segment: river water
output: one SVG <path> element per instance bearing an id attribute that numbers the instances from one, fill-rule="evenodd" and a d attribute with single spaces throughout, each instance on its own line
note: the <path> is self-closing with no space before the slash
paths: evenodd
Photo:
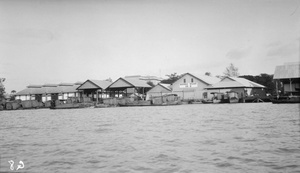
<path id="1" fill-rule="evenodd" d="M 300 104 L 249 103 L 245 104 L 201 104 L 158 107 L 125 107 L 94 109 L 50 110 L 46 109 L 32 110 L 6 111 L 0 112 L 0 172 L 12 172 L 8 161 L 14 160 L 14 173 L 18 165 L 22 167 L 19 161 L 24 162 L 24 168 L 17 171 L 38 173 L 43 172 L 103 172 L 123 172 L 168 173 L 179 172 L 183 173 L 196 172 L 300 172 Z"/>

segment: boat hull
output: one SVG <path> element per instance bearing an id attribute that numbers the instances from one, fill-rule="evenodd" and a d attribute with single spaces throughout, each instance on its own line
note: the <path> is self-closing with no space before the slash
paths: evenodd
<path id="1" fill-rule="evenodd" d="M 300 103 L 300 97 L 298 96 L 294 96 L 290 97 L 278 97 L 278 98 L 276 97 L 272 99 L 271 100 L 273 104 L 287 104 L 296 103 Z"/>
<path id="2" fill-rule="evenodd" d="M 168 106 L 175 105 L 179 105 L 182 103 L 179 101 L 167 102 L 156 104 L 157 103 L 152 103 L 149 101 L 143 101 L 141 102 L 125 103 L 119 103 L 119 106 L 122 107 L 133 107 L 148 106 Z"/>
<path id="3" fill-rule="evenodd" d="M 50 109 L 75 109 L 82 108 L 84 107 L 79 104 L 61 104 L 59 105 L 58 105 L 50 107 Z"/>

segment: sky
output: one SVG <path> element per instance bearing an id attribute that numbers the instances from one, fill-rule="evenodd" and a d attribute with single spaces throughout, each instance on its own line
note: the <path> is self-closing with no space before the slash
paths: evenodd
<path id="1" fill-rule="evenodd" d="M 173 73 L 182 74 L 187 72 L 197 75 L 203 75 L 209 71 L 213 76 L 222 75 L 226 68 L 231 63 L 238 67 L 240 75 L 258 75 L 262 73 L 273 74 L 276 66 L 289 62 L 300 61 L 300 0 L 294 0 L 71 0 L 0 0 L 0 78 L 6 78 L 5 84 L 7 94 L 13 90 L 20 91 L 30 84 L 62 83 L 60 82 L 72 83 L 89 79 L 103 80 L 109 78 L 113 80 L 130 75 L 151 75 L 166 78 L 165 75 Z"/>

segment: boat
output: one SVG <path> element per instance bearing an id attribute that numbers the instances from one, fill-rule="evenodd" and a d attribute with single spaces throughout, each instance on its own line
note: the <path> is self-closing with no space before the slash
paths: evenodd
<path id="1" fill-rule="evenodd" d="M 286 104 L 293 103 L 300 103 L 300 96 L 275 96 L 277 97 L 273 97 L 271 100 L 272 103 L 275 104 L 283 104 L 288 103 Z"/>
<path id="2" fill-rule="evenodd" d="M 112 107 L 112 106 L 105 104 L 98 104 L 93 107 L 95 108 L 105 108 Z"/>
<path id="3" fill-rule="evenodd" d="M 119 101 L 118 105 L 121 107 L 125 107 L 142 106 L 163 106 L 176 105 L 180 105 L 181 103 L 180 97 L 179 97 L 175 94 L 167 94 L 165 95 L 152 97 L 150 100 L 136 100 L 124 99 L 120 101 Z"/>
<path id="4" fill-rule="evenodd" d="M 234 91 L 230 91 L 225 94 L 220 92 L 211 92 L 213 93 L 210 93 L 214 95 L 211 100 L 202 100 L 202 103 L 206 104 L 210 104 L 227 103 L 237 103 L 239 102 L 238 93 Z"/>
<path id="5" fill-rule="evenodd" d="M 117 104 L 121 107 L 126 107 L 141 106 L 151 106 L 151 101 L 138 100 L 138 101 L 127 102 L 123 103 L 119 103 Z"/>
<path id="6" fill-rule="evenodd" d="M 211 100 L 202 100 L 202 103 L 205 104 L 212 104 L 214 102 Z"/>
<path id="7" fill-rule="evenodd" d="M 84 108 L 85 106 L 81 104 L 77 103 L 64 103 L 66 104 L 51 105 L 50 109 L 73 109 Z"/>
<path id="8" fill-rule="evenodd" d="M 234 91 L 229 91 L 228 93 L 227 91 L 228 101 L 230 103 L 238 103 L 239 102 L 238 93 Z"/>
<path id="9" fill-rule="evenodd" d="M 202 100 L 202 103 L 205 104 L 212 104 L 223 103 L 222 97 L 223 99 L 224 97 L 224 93 L 218 92 L 213 92 L 211 93 L 213 96 L 211 100 L 205 99 L 207 100 Z"/>
<path id="10" fill-rule="evenodd" d="M 202 100 L 202 103 L 205 104 L 214 104 L 223 103 L 221 100 L 217 99 L 214 99 L 210 100 Z"/>

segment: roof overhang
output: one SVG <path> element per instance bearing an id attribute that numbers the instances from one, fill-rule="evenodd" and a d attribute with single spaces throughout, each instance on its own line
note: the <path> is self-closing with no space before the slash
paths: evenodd
<path id="1" fill-rule="evenodd" d="M 265 87 L 250 87 L 241 86 L 237 87 L 211 87 L 203 88 L 208 90 L 221 89 L 231 89 L 246 88 L 251 88 L 256 89 L 267 88 Z"/>

